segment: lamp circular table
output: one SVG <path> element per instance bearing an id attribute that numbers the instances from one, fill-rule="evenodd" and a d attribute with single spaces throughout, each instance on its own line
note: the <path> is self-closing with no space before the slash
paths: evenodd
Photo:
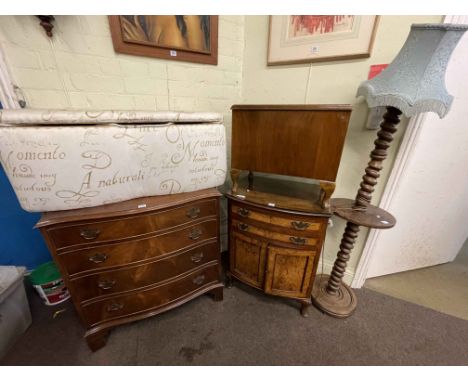
<path id="1" fill-rule="evenodd" d="M 425 112 L 436 112 L 442 119 L 448 112 L 454 98 L 445 89 L 445 74 L 450 57 L 458 42 L 468 28 L 468 25 L 450 24 L 414 24 L 404 45 L 396 57 L 386 69 L 373 79 L 364 82 L 358 87 L 357 96 L 365 96 L 369 107 L 386 106 L 386 111 L 375 141 L 375 146 L 370 155 L 370 159 L 355 199 L 331 199 L 331 208 L 333 213 L 347 221 L 346 226 L 332 271 L 330 275 L 317 275 L 313 291 L 313 304 L 321 311 L 337 318 L 349 317 L 357 307 L 357 299 L 351 288 L 342 281 L 345 270 L 361 226 L 377 229 L 385 229 L 393 227 L 397 221 L 389 212 L 370 204 L 374 189 L 377 184 L 382 165 L 387 156 L 387 151 L 392 141 L 402 114 L 409 117 Z"/>

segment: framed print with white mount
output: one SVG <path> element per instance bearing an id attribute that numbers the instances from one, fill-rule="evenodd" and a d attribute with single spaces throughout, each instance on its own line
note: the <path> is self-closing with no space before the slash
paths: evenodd
<path id="1" fill-rule="evenodd" d="M 332 15 L 288 15 L 284 16 L 270 16 L 269 31 L 269 39 L 267 65 L 277 65 L 301 63 L 353 59 L 370 57 L 378 23 L 380 16 Z"/>

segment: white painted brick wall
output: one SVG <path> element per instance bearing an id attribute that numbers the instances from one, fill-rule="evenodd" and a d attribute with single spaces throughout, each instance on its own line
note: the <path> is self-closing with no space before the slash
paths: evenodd
<path id="1" fill-rule="evenodd" d="M 77 108 L 100 109 L 106 108 L 204 111 L 217 111 L 229 118 L 231 105 L 240 102 L 242 93 L 241 85 L 244 42 L 244 16 L 219 16 L 218 65 L 214 66 L 134 56 L 114 53 L 107 16 L 57 16 L 53 28 L 54 37 L 50 40 L 34 16 L 0 16 L 0 41 L 15 84 L 21 88 L 29 107 L 42 108 Z M 226 119 L 226 126 L 230 128 L 230 118 Z"/>

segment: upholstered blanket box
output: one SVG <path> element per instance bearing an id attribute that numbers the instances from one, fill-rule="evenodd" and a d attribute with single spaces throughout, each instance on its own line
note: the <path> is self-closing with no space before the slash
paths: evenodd
<path id="1" fill-rule="evenodd" d="M 191 113 L 136 111 L 95 111 L 31 110 L 0 110 L 0 160 L 23 209 L 33 212 L 54 211 L 96 206 L 147 196 L 189 192 L 218 186 L 224 183 L 226 172 L 226 137 L 221 115 L 214 113 Z"/>

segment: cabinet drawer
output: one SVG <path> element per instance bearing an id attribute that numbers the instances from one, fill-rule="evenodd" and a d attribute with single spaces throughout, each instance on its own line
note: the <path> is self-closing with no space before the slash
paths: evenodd
<path id="1" fill-rule="evenodd" d="M 128 266 L 118 270 L 100 272 L 100 273 L 77 278 L 71 281 L 73 291 L 75 296 L 78 301 L 85 301 L 97 297 L 127 291 L 152 285 L 180 275 L 195 269 L 211 261 L 217 261 L 219 254 L 218 242 L 214 242 L 197 247 L 187 251 L 166 257 L 141 265 Z"/>
<path id="2" fill-rule="evenodd" d="M 164 233 L 149 237 L 108 245 L 101 245 L 90 248 L 63 253 L 57 257 L 70 276 L 81 272 L 90 271 L 129 264 L 159 256 L 184 249 L 210 239 L 216 238 L 218 229 L 217 220 L 210 220 L 184 228 Z"/>
<path id="3" fill-rule="evenodd" d="M 246 218 L 264 223 L 295 230 L 299 232 L 315 233 L 319 233 L 323 219 L 316 219 L 309 217 L 302 217 L 294 218 L 286 217 L 260 212 L 251 208 L 233 205 L 231 211 L 235 214 L 241 217 Z"/>
<path id="4" fill-rule="evenodd" d="M 48 229 L 48 232 L 57 250 L 74 245 L 85 244 L 89 244 L 133 237 L 181 225 L 203 217 L 212 216 L 216 215 L 216 200 L 208 200 L 195 203 L 169 210 L 137 216 L 83 224 L 76 224 L 68 226 Z"/>
<path id="5" fill-rule="evenodd" d="M 289 235 L 263 229 L 251 224 L 246 223 L 233 219 L 232 222 L 232 227 L 236 230 L 244 233 L 248 233 L 262 237 L 269 240 L 274 240 L 287 243 L 294 245 L 301 246 L 316 246 L 319 241 L 319 239 L 315 237 L 306 237 L 298 235 Z"/>
<path id="6" fill-rule="evenodd" d="M 177 280 L 141 292 L 131 293 L 95 302 L 86 303 L 82 304 L 82 312 L 87 325 L 93 325 L 107 320 L 130 316 L 134 314 L 141 313 L 152 310 L 159 307 L 163 307 L 183 298 L 211 284 L 220 282 L 219 275 L 218 264 L 210 265 L 202 269 L 193 272 Z"/>

